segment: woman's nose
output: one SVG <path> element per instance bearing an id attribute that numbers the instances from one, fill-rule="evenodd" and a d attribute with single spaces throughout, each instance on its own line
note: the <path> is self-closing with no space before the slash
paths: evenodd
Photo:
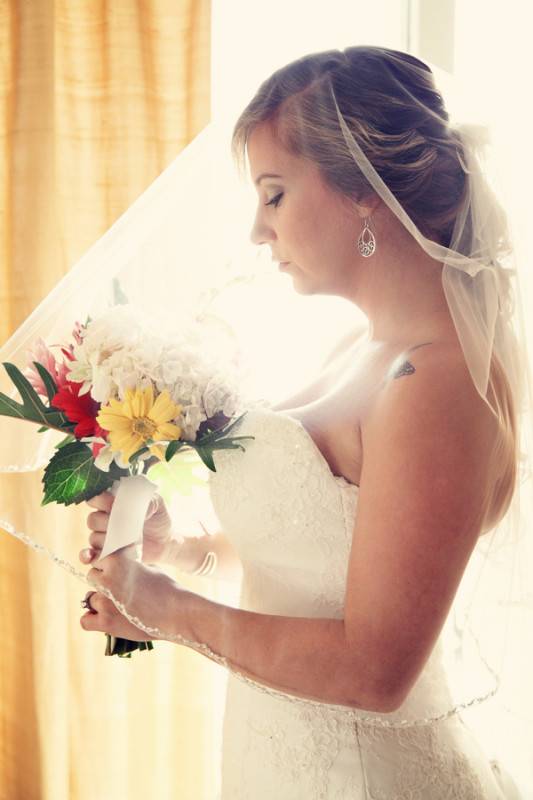
<path id="1" fill-rule="evenodd" d="M 273 230 L 262 222 L 260 218 L 260 213 L 259 211 L 255 218 L 250 234 L 250 239 L 253 244 L 259 245 L 270 242 L 275 240 L 275 234 Z"/>

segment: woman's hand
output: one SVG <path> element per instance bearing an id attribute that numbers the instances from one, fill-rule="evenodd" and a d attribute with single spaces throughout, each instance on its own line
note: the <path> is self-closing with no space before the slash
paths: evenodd
<path id="1" fill-rule="evenodd" d="M 107 556 L 88 572 L 88 580 L 109 590 L 118 601 L 124 605 L 130 616 L 138 618 L 146 627 L 157 628 L 164 634 L 179 634 L 190 639 L 187 613 L 192 593 L 181 588 L 177 582 L 156 568 L 145 565 L 128 556 L 128 551 L 135 552 L 135 548 L 131 546 L 121 549 Z M 122 638 L 134 641 L 147 641 L 155 639 L 165 639 L 165 636 L 149 634 L 128 621 L 109 598 L 96 590 L 90 595 L 89 602 L 93 610 L 89 611 L 80 618 L 80 623 L 83 629 L 93 631 L 101 631 L 117 638 Z"/>
<path id="2" fill-rule="evenodd" d="M 152 564 L 164 562 L 169 551 L 170 544 L 175 540 L 172 531 L 172 521 L 161 495 L 155 495 L 148 508 L 143 529 L 143 536 L 142 559 L 143 563 Z M 80 551 L 79 557 L 83 564 L 90 564 L 99 554 L 102 550 L 108 525 L 111 509 L 115 499 L 114 495 L 109 492 L 104 492 L 87 501 L 87 504 L 97 510 L 89 514 L 87 520 L 87 525 L 92 532 L 89 537 L 90 548 L 86 548 Z"/>

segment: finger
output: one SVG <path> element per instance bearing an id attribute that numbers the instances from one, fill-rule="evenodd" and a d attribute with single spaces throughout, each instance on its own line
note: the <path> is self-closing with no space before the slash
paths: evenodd
<path id="1" fill-rule="evenodd" d="M 106 533 L 97 531 L 93 531 L 89 537 L 89 542 L 93 550 L 99 550 L 103 549 L 104 544 L 106 537 Z"/>
<path id="2" fill-rule="evenodd" d="M 89 611 L 80 618 L 80 623 L 81 627 L 85 630 L 96 630 L 96 628 L 93 624 L 92 618 L 96 616 Z"/>
<path id="3" fill-rule="evenodd" d="M 95 496 L 87 501 L 87 505 L 98 509 L 102 511 L 110 512 L 110 511 L 115 499 L 114 495 L 107 491 Z"/>
<path id="4" fill-rule="evenodd" d="M 88 595 L 90 608 L 89 610 L 90 612 L 92 608 L 92 613 L 99 613 L 103 611 L 109 610 L 109 600 L 99 591 L 90 590 L 87 592 L 86 599 Z"/>
<path id="5" fill-rule="evenodd" d="M 92 530 L 96 531 L 105 532 L 107 529 L 109 522 L 110 515 L 106 512 L 102 511 L 96 511 L 89 514 L 87 518 L 87 526 Z"/>
<path id="6" fill-rule="evenodd" d="M 91 588 L 95 589 L 95 591 L 99 591 L 102 587 L 102 583 L 103 571 L 93 566 L 86 575 L 89 584 Z M 91 604 L 94 606 L 94 603 Z"/>
<path id="7" fill-rule="evenodd" d="M 92 613 L 89 611 L 80 618 L 80 623 L 81 627 L 85 630 L 92 631 L 99 631 L 104 632 L 106 627 L 107 623 L 106 619 L 101 616 L 103 615 Z"/>
<path id="8" fill-rule="evenodd" d="M 80 551 L 79 556 L 80 561 L 86 564 L 90 563 L 96 555 L 96 551 L 90 548 L 85 548 Z"/>
<path id="9" fill-rule="evenodd" d="M 90 603 L 89 613 L 96 614 L 100 614 L 100 620 L 105 616 L 107 621 L 112 615 L 117 613 L 116 609 L 112 601 L 107 598 L 101 591 L 89 590 L 87 594 L 89 597 L 89 605 Z"/>
<path id="10" fill-rule="evenodd" d="M 92 532 L 89 538 L 90 547 L 82 549 L 79 554 L 80 561 L 83 563 L 90 563 L 95 557 L 99 556 L 105 542 L 106 534 L 101 532 Z"/>

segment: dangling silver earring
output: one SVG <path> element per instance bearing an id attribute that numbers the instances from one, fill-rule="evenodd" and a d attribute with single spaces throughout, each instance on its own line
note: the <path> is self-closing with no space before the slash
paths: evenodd
<path id="1" fill-rule="evenodd" d="M 359 253 L 364 257 L 369 257 L 373 255 L 376 249 L 376 240 L 374 235 L 368 224 L 370 217 L 364 219 L 364 228 L 359 237 L 357 243 Z M 369 239 L 365 240 L 365 235 L 367 235 Z"/>

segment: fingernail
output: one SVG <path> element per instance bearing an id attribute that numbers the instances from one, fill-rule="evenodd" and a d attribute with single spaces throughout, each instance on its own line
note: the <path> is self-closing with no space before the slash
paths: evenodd
<path id="1" fill-rule="evenodd" d="M 82 550 L 82 557 L 86 560 L 91 560 L 91 559 L 93 555 L 93 551 L 89 548 Z"/>

